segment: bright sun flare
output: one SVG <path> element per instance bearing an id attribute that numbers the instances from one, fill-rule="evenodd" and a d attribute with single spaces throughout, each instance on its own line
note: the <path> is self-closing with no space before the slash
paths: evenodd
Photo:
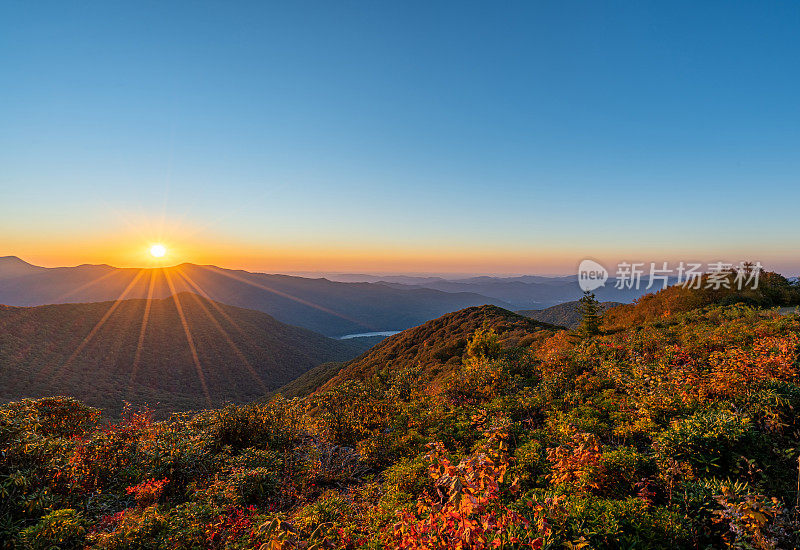
<path id="1" fill-rule="evenodd" d="M 150 249 L 150 254 L 156 258 L 160 258 L 164 257 L 166 253 L 166 249 L 163 245 L 159 244 L 153 244 Z"/>

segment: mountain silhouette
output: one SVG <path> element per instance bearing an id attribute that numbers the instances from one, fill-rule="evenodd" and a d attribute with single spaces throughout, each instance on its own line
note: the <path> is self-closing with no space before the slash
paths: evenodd
<path id="1" fill-rule="evenodd" d="M 0 304 L 19 306 L 107 301 L 121 298 L 163 298 L 179 292 L 193 292 L 223 303 L 262 311 L 285 323 L 303 327 L 330 336 L 386 330 L 404 330 L 449 312 L 476 305 L 491 304 L 512 307 L 504 301 L 469 292 L 446 292 L 434 289 L 410 287 L 396 288 L 386 284 L 333 282 L 327 279 L 256 273 L 190 264 L 153 269 L 117 268 L 106 265 L 84 265 L 73 267 L 39 268 L 16 259 L 0 262 Z M 30 267 L 20 267 L 19 261 Z"/>

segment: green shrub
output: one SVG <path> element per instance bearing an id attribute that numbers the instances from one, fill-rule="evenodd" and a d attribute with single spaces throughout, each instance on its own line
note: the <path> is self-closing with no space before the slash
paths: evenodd
<path id="1" fill-rule="evenodd" d="M 515 459 L 512 474 L 518 476 L 522 482 L 531 485 L 542 485 L 545 481 L 545 477 L 549 470 L 549 464 L 546 457 L 545 447 L 539 439 L 532 439 L 518 447 L 513 454 Z"/>
<path id="2" fill-rule="evenodd" d="M 38 523 L 22 531 L 19 536 L 21 547 L 32 550 L 64 550 L 83 547 L 87 530 L 88 522 L 75 509 L 60 509 L 52 512 L 41 518 Z"/>
<path id="3" fill-rule="evenodd" d="M 422 454 L 412 458 L 402 458 L 384 472 L 385 486 L 384 504 L 392 507 L 401 506 L 415 501 L 424 488 L 429 482 L 429 477 L 427 471 L 427 463 Z"/>
<path id="4" fill-rule="evenodd" d="M 680 514 L 664 507 L 653 507 L 640 498 L 614 499 L 584 498 L 569 498 L 566 504 L 566 514 L 565 529 L 561 534 L 568 540 L 576 540 L 582 535 L 588 539 L 592 548 L 615 548 L 672 549 L 690 546 L 690 534 L 685 528 L 683 518 Z"/>
<path id="5" fill-rule="evenodd" d="M 351 518 L 354 514 L 354 510 L 353 503 L 345 497 L 336 491 L 331 490 L 326 492 L 314 502 L 304 507 L 295 514 L 294 521 L 294 525 L 301 530 L 308 532 L 312 532 L 319 527 L 325 524 L 334 522 L 343 518 Z"/>
<path id="6" fill-rule="evenodd" d="M 674 421 L 670 427 L 656 437 L 655 446 L 657 457 L 662 468 L 670 461 L 689 463 L 698 474 L 708 475 L 728 471 L 740 455 L 745 454 L 750 450 L 754 439 L 752 419 L 724 410 L 699 411 L 689 417 Z"/>
<path id="7" fill-rule="evenodd" d="M 600 458 L 599 471 L 599 484 L 601 493 L 612 498 L 623 498 L 635 495 L 642 487 L 642 483 L 647 484 L 646 479 L 655 472 L 655 464 L 649 456 L 643 454 L 633 447 L 624 446 L 611 450 L 604 450 Z"/>
<path id="8" fill-rule="evenodd" d="M 274 493 L 278 484 L 276 472 L 265 467 L 249 468 L 236 468 L 228 472 L 217 480 L 213 487 L 218 501 L 230 503 L 241 506 L 253 504 L 264 501 Z"/>

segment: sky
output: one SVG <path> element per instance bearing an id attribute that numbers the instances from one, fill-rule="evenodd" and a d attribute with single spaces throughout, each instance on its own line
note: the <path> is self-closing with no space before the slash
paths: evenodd
<path id="1" fill-rule="evenodd" d="M 46 266 L 103 263 L 121 266 L 148 266 L 150 245 L 162 241 L 169 251 L 162 262 L 194 262 L 269 272 L 573 273 L 580 260 L 705 261 L 753 259 L 787 274 L 800 273 L 797 245 L 800 158 L 800 2 L 412 2 L 30 2 L 10 0 L 0 3 L 0 252 Z"/>

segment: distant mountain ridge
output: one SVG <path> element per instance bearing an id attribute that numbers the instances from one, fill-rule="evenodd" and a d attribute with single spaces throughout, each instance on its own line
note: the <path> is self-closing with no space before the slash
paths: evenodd
<path id="1" fill-rule="evenodd" d="M 0 304 L 19 306 L 32 306 L 49 304 L 94 302 L 127 298 L 163 298 L 178 292 L 194 292 L 220 302 L 265 312 L 283 322 L 332 336 L 386 330 L 403 330 L 450 312 L 474 305 L 493 304 L 505 307 L 513 307 L 504 301 L 470 292 L 446 292 L 427 288 L 409 287 L 393 288 L 384 284 L 335 282 L 322 278 L 313 279 L 286 275 L 274 275 L 188 264 L 162 269 L 115 268 L 107 265 L 83 265 L 74 267 L 40 268 L 23 272 L 17 266 L 21 259 L 0 261 Z"/>
<path id="2" fill-rule="evenodd" d="M 426 288 L 448 292 L 472 292 L 502 301 L 512 305 L 511 310 L 542 309 L 560 304 L 577 300 L 582 296 L 583 292 L 578 283 L 577 275 L 555 276 L 530 275 L 512 276 L 423 276 L 348 274 L 333 274 L 329 276 L 332 280 L 353 282 L 366 281 L 378 284 L 384 284 L 393 288 Z M 602 287 L 594 291 L 599 300 L 626 303 L 632 302 L 648 292 L 647 285 L 650 279 L 645 275 L 639 288 L 616 287 L 616 279 L 612 278 Z"/>
<path id="3" fill-rule="evenodd" d="M 112 302 L 49 305 L 25 308 L 0 306 L 0 400 L 57 395 L 70 395 L 117 414 L 125 400 L 140 406 L 146 404 L 168 410 L 194 409 L 220 405 L 227 401 L 243 403 L 261 397 L 321 363 L 348 360 L 364 350 L 357 341 L 338 341 L 308 330 L 284 324 L 261 312 L 218 303 L 190 293 L 182 293 L 166 299 L 135 299 Z"/>
<path id="4" fill-rule="evenodd" d="M 45 271 L 47 268 L 36 266 L 29 263 L 15 256 L 6 256 L 4 257 L 0 257 L 0 280 L 22 276 Z"/>
<path id="5" fill-rule="evenodd" d="M 571 280 L 577 281 L 577 276 L 573 275 L 567 276 L 524 275 L 520 276 L 452 276 L 448 277 L 438 276 L 410 275 L 386 275 L 333 273 L 322 275 L 327 279 L 339 282 L 378 282 L 397 283 L 407 285 L 418 285 L 433 284 L 442 282 L 473 283 L 495 282 L 500 284 L 510 282 L 533 283 L 550 283 Z"/>

